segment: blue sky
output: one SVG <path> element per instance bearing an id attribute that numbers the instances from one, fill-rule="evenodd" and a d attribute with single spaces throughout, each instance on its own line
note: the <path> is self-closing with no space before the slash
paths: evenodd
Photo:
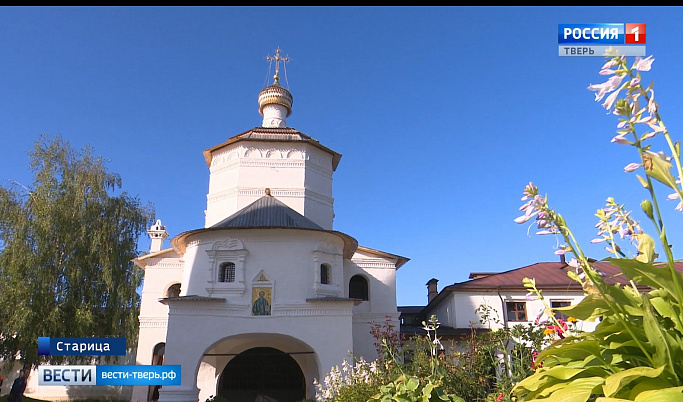
<path id="1" fill-rule="evenodd" d="M 631 148 L 610 143 L 618 120 L 600 107 L 587 87 L 607 79 L 597 74 L 605 59 L 598 57 L 558 57 L 558 23 L 647 23 L 647 53 L 655 58 L 652 71 L 644 74 L 644 82 L 654 81 L 662 118 L 675 137 L 681 127 L 680 67 L 683 9 L 675 7 L 200 7 L 154 8 L 2 7 L 0 19 L 0 185 L 12 180 L 31 185 L 27 153 L 41 134 L 63 136 L 78 150 L 87 145 L 109 160 L 108 168 L 122 175 L 124 190 L 152 203 L 171 235 L 202 227 L 209 176 L 201 151 L 261 124 L 257 101 L 258 92 L 271 82 L 266 57 L 279 47 L 291 60 L 281 81 L 294 95 L 293 113 L 286 123 L 343 155 L 334 177 L 335 229 L 354 236 L 362 245 L 411 258 L 397 274 L 399 305 L 424 305 L 428 279 L 439 278 L 439 287 L 467 280 L 469 272 L 504 271 L 543 261 L 553 261 L 557 239 L 527 233 L 527 226 L 515 224 L 523 187 L 532 180 L 564 216 L 590 255 L 599 259 L 608 255 L 601 247 L 588 244 L 596 234 L 594 213 L 609 196 L 635 210 L 646 195 L 624 166 L 638 157 Z M 672 202 L 665 202 L 672 244 L 681 244 L 680 218 Z M 142 238 L 141 250 L 150 244 Z"/>

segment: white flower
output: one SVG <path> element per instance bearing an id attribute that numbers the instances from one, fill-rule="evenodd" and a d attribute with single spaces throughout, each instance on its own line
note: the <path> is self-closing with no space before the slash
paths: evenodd
<path id="1" fill-rule="evenodd" d="M 655 60 L 650 56 L 645 59 L 643 59 L 639 56 L 637 56 L 635 60 L 634 64 L 631 69 L 642 71 L 650 71 L 652 62 Z"/>
<path id="2" fill-rule="evenodd" d="M 602 99 L 606 94 L 613 91 L 617 89 L 621 83 L 625 75 L 614 75 L 605 82 L 601 84 L 591 84 L 588 88 L 589 90 L 598 91 L 595 95 L 595 100 L 598 101 Z"/>
<path id="3" fill-rule="evenodd" d="M 638 169 L 641 165 L 642 164 L 633 163 L 629 163 L 628 165 L 624 167 L 624 171 L 627 172 L 632 172 Z"/>
<path id="4" fill-rule="evenodd" d="M 611 142 L 614 142 L 625 145 L 634 144 L 626 138 L 625 134 L 620 134 L 612 138 Z"/>

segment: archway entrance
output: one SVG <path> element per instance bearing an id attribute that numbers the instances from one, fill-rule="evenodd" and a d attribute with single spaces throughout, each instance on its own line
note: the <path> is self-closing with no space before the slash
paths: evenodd
<path id="1" fill-rule="evenodd" d="M 266 347 L 255 347 L 241 353 L 231 359 L 223 371 L 219 380 L 217 394 L 226 398 L 231 402 L 250 402 L 259 401 L 296 402 L 305 399 L 306 393 L 305 379 L 301 369 L 295 360 L 289 355 L 277 349 Z"/>

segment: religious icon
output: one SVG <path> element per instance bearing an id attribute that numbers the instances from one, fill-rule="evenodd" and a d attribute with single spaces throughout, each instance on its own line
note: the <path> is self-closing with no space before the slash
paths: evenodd
<path id="1" fill-rule="evenodd" d="M 271 315 L 271 288 L 254 288 L 252 294 L 253 303 L 252 306 L 252 315 Z"/>

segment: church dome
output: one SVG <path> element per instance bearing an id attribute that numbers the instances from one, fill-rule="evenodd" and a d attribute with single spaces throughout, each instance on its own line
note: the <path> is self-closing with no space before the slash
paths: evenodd
<path id="1" fill-rule="evenodd" d="M 259 113 L 263 115 L 265 106 L 274 104 L 284 106 L 286 109 L 286 117 L 290 117 L 292 110 L 293 98 L 290 92 L 279 84 L 277 75 L 275 81 L 272 85 L 265 88 L 260 92 L 258 97 L 259 107 Z"/>
<path id="2" fill-rule="evenodd" d="M 275 72 L 273 84 L 263 89 L 259 94 L 258 100 L 259 104 L 259 112 L 263 117 L 263 127 L 272 128 L 282 128 L 286 127 L 286 118 L 290 116 L 292 112 L 293 97 L 290 92 L 279 84 L 279 73 L 280 61 L 283 65 L 290 60 L 289 57 L 281 57 L 279 47 L 274 57 L 269 56 L 265 59 L 275 63 Z"/>

